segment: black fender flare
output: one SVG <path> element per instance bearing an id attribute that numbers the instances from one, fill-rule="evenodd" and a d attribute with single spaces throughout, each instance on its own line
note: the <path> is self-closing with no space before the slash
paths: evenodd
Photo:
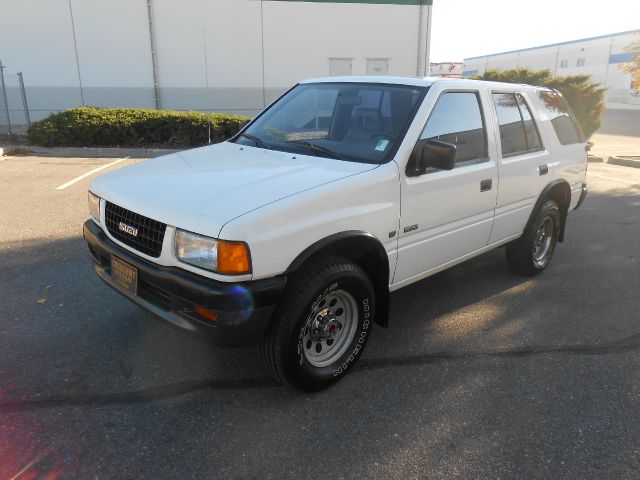
<path id="1" fill-rule="evenodd" d="M 317 254 L 326 253 L 344 257 L 359 263 L 373 283 L 376 296 L 376 311 L 375 322 L 384 327 L 388 326 L 390 292 L 388 287 L 390 278 L 390 272 L 388 254 L 379 239 L 369 232 L 361 230 L 350 230 L 332 234 L 317 241 L 306 248 L 293 260 L 285 271 L 285 275 L 289 276 L 300 269 L 304 263 Z M 376 265 L 366 262 L 358 262 L 363 256 L 368 257 L 372 255 L 376 260 Z M 357 245 L 362 245 L 361 241 L 365 241 L 369 249 L 357 249 Z M 377 266 L 382 265 L 382 272 Z"/>

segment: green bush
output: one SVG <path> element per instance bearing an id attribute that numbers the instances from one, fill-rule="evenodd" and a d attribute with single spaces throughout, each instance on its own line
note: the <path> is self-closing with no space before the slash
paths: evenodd
<path id="1" fill-rule="evenodd" d="M 241 123 L 249 119 L 249 117 L 221 114 L 208 114 L 197 112 L 186 112 L 124 108 L 109 108 L 79 107 L 56 113 L 31 125 L 28 131 L 28 139 L 31 144 L 48 147 L 59 146 L 104 147 L 167 147 L 180 148 L 207 145 L 209 137 L 209 128 L 212 143 L 223 141 L 237 133 Z"/>
<path id="2" fill-rule="evenodd" d="M 590 75 L 581 75 L 561 77 L 552 75 L 549 70 L 532 71 L 526 68 L 518 68 L 504 71 L 490 70 L 481 75 L 471 77 L 476 79 L 514 83 L 521 83 L 552 88 L 556 89 L 561 92 L 573 111 L 587 139 L 603 124 L 601 118 L 604 110 L 604 94 L 606 89 L 601 87 L 598 83 L 590 82 Z"/>

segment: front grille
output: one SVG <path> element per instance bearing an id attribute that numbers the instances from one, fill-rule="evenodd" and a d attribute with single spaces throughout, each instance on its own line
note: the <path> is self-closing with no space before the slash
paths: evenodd
<path id="1" fill-rule="evenodd" d="M 159 257 L 161 253 L 162 245 L 167 225 L 125 209 L 107 201 L 105 211 L 105 218 L 107 229 L 112 236 L 121 242 L 143 253 L 152 257 Z M 119 227 L 121 222 L 130 227 L 137 230 L 137 236 L 121 231 Z"/>

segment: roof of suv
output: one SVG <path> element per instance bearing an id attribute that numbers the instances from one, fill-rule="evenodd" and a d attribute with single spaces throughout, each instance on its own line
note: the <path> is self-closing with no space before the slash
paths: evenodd
<path id="1" fill-rule="evenodd" d="M 521 87 L 543 90 L 548 90 L 546 87 L 490 81 L 454 78 L 430 77 L 419 78 L 411 77 L 377 76 L 337 76 L 333 77 L 326 77 L 311 79 L 307 79 L 300 82 L 304 84 L 311 83 L 370 83 L 393 84 L 427 87 L 437 84 L 450 84 L 458 88 L 478 88 L 478 86 L 484 86 L 488 88 L 496 88 L 513 89 L 514 85 Z"/>

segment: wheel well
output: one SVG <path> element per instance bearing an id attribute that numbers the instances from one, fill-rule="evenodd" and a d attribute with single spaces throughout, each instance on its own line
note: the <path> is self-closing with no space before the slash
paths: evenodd
<path id="1" fill-rule="evenodd" d="M 320 241 L 308 248 L 298 256 L 287 269 L 287 273 L 292 273 L 300 270 L 320 255 L 329 255 L 346 259 L 355 263 L 363 269 L 373 284 L 376 297 L 376 313 L 375 322 L 384 327 L 388 327 L 389 305 L 389 265 L 387 253 L 378 239 L 372 235 L 364 232 L 345 232 Z"/>
<path id="2" fill-rule="evenodd" d="M 571 190 L 569 184 L 565 180 L 560 180 L 548 185 L 542 193 L 534 210 L 534 213 L 545 200 L 554 200 L 559 207 L 561 220 L 560 230 L 558 240 L 561 243 L 564 239 L 564 235 L 567 216 L 571 200 Z"/>

